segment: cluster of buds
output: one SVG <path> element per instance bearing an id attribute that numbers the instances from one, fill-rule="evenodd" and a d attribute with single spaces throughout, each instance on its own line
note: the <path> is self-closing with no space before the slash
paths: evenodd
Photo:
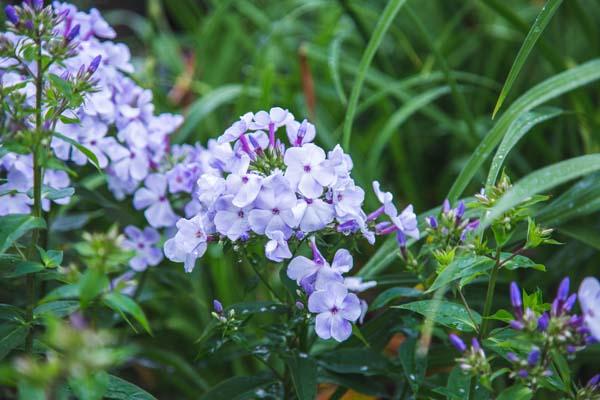
<path id="1" fill-rule="evenodd" d="M 600 400 L 600 374 L 596 374 L 589 380 L 585 386 L 581 388 L 577 391 L 575 399 L 578 400 Z"/>
<path id="2" fill-rule="evenodd" d="M 486 377 L 490 376 L 490 365 L 485 353 L 479 342 L 476 338 L 472 338 L 471 347 L 469 348 L 459 336 L 455 334 L 449 334 L 449 342 L 460 352 L 462 353 L 462 357 L 456 359 L 463 372 L 468 373 L 474 376 L 480 376 L 483 384 Z"/>
<path id="3" fill-rule="evenodd" d="M 521 358 L 516 354 L 511 352 L 507 354 L 507 359 L 514 365 L 510 374 L 511 378 L 519 380 L 524 384 L 532 388 L 536 388 L 538 385 L 541 379 L 552 375 L 552 371 L 547 368 L 546 357 L 542 353 L 538 347 L 533 347 L 531 351 L 528 353 L 526 358 Z"/>
<path id="4" fill-rule="evenodd" d="M 236 318 L 236 314 L 234 309 L 229 309 L 226 313 L 220 301 L 215 299 L 213 302 L 213 310 L 211 314 L 218 322 L 219 325 L 222 330 L 223 336 L 225 336 L 229 333 L 237 331 L 241 325 L 242 321 Z"/>
<path id="5" fill-rule="evenodd" d="M 524 311 L 520 288 L 514 281 L 510 286 L 510 300 L 516 317 L 509 325 L 514 329 L 523 331 L 533 334 L 540 334 L 545 347 L 553 348 L 568 354 L 573 354 L 594 340 L 585 324 L 582 316 L 571 313 L 577 299 L 577 295 L 569 293 L 570 281 L 568 277 L 560 283 L 556 297 L 552 303 L 550 312 L 545 312 L 539 315 L 528 307 Z"/>
<path id="6" fill-rule="evenodd" d="M 438 217 L 432 216 L 426 217 L 426 221 L 428 225 L 428 241 L 435 243 L 443 243 L 452 247 L 464 243 L 467 238 L 468 233 L 477 229 L 479 225 L 479 220 L 466 218 L 464 217 L 466 207 L 464 202 L 460 201 L 456 207 L 452 208 L 448 198 L 443 203 L 441 211 Z"/>

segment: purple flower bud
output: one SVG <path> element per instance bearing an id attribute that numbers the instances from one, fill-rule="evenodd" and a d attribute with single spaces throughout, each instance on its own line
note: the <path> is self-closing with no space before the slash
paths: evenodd
<path id="1" fill-rule="evenodd" d="M 512 329 L 519 330 L 523 330 L 525 326 L 524 326 L 523 322 L 515 320 L 511 320 L 509 324 Z"/>
<path id="2" fill-rule="evenodd" d="M 300 231 L 296 231 L 295 235 L 298 240 L 302 240 L 305 236 L 305 233 L 304 232 L 299 230 Z"/>
<path id="3" fill-rule="evenodd" d="M 25 28 L 28 30 L 33 30 L 34 28 L 33 22 L 31 20 L 27 20 L 26 22 L 25 20 Z"/>
<path id="4" fill-rule="evenodd" d="M 313 254 L 313 258 L 314 262 L 320 265 L 324 265 L 325 261 L 316 244 L 316 240 L 314 236 L 312 236 L 310 240 L 310 246 Z"/>
<path id="5" fill-rule="evenodd" d="M 295 140 L 294 146 L 298 147 L 302 146 L 303 139 L 306 133 L 308 127 L 308 123 L 307 119 L 304 119 L 300 126 L 299 126 L 296 137 L 296 142 Z"/>
<path id="6" fill-rule="evenodd" d="M 448 199 L 445 199 L 442 206 L 442 212 L 445 214 L 449 212 L 451 208 L 451 207 L 450 203 Z"/>
<path id="7" fill-rule="evenodd" d="M 574 354 L 577 350 L 576 346 L 572 345 L 567 345 L 566 349 L 568 354 Z"/>
<path id="8" fill-rule="evenodd" d="M 524 369 L 521 369 L 520 371 L 519 369 L 518 376 L 524 379 L 528 377 L 529 375 L 528 371 Z"/>
<path id="9" fill-rule="evenodd" d="M 433 216 L 428 216 L 427 218 L 426 216 L 426 221 L 431 228 L 435 229 L 439 226 L 438 225 L 437 219 Z"/>
<path id="10" fill-rule="evenodd" d="M 297 301 L 296 300 L 295 305 L 298 310 L 303 310 L 304 308 L 304 304 L 302 303 L 303 302 Z"/>
<path id="11" fill-rule="evenodd" d="M 465 210 L 465 205 L 463 201 L 460 201 L 456 209 L 456 217 L 459 219 L 463 217 Z"/>
<path id="12" fill-rule="evenodd" d="M 102 57 L 100 54 L 93 59 L 88 68 L 88 73 L 91 74 L 95 73 L 95 72 L 99 66 L 102 59 Z"/>
<path id="13" fill-rule="evenodd" d="M 253 136 L 249 135 L 248 138 L 255 152 L 259 155 L 263 155 L 264 153 L 260 145 Z"/>
<path id="14" fill-rule="evenodd" d="M 515 312 L 515 313 L 519 319 L 522 317 L 522 303 L 521 292 L 519 287 L 516 282 L 512 281 L 510 285 L 510 297 L 511 303 Z"/>
<path id="15" fill-rule="evenodd" d="M 520 360 L 518 356 L 514 353 L 513 352 L 509 352 L 508 354 L 507 352 L 507 358 L 510 362 L 515 363 L 519 362 Z"/>
<path id="16" fill-rule="evenodd" d="M 562 310 L 565 312 L 570 312 L 573 307 L 577 299 L 577 295 L 574 293 L 570 296 L 569 296 L 563 305 Z"/>
<path id="17" fill-rule="evenodd" d="M 467 347 L 461 338 L 455 334 L 449 334 L 448 338 L 450 342 L 456 349 L 462 353 L 464 353 L 467 349 Z"/>
<path id="18" fill-rule="evenodd" d="M 540 350 L 537 348 L 533 348 L 528 355 L 527 362 L 530 366 L 534 366 L 539 362 L 541 354 Z"/>
<path id="19" fill-rule="evenodd" d="M 405 234 L 402 231 L 398 230 L 396 232 L 396 239 L 399 247 L 404 248 L 406 247 L 406 243 L 407 243 Z"/>
<path id="20" fill-rule="evenodd" d="M 540 317 L 538 320 L 538 323 L 537 328 L 540 332 L 544 332 L 547 330 L 549 323 L 550 318 L 548 313 L 546 312 L 544 312 Z"/>
<path id="21" fill-rule="evenodd" d="M 26 0 L 26 2 L 27 4 L 35 9 L 41 9 L 43 6 L 43 0 Z"/>
<path id="22" fill-rule="evenodd" d="M 558 289 L 557 294 L 557 298 L 561 301 L 565 301 L 569 295 L 569 291 L 570 281 L 569 277 L 565 277 L 561 282 Z"/>
<path id="23" fill-rule="evenodd" d="M 14 7 L 11 5 L 7 5 L 5 8 L 5 12 L 8 20 L 14 25 L 18 25 L 19 22 L 19 18 Z"/>
<path id="24" fill-rule="evenodd" d="M 71 29 L 65 37 L 66 42 L 70 42 L 76 38 L 79 35 L 80 31 L 80 26 L 78 23 L 76 26 Z"/>
<path id="25" fill-rule="evenodd" d="M 214 310 L 217 314 L 221 314 L 223 311 L 223 307 L 220 301 L 216 299 L 214 299 L 213 302 L 213 306 Z"/>
<path id="26" fill-rule="evenodd" d="M 600 374 L 596 374 L 587 382 L 587 386 L 589 387 L 593 387 L 598 385 L 599 383 L 600 385 Z"/>
<path id="27" fill-rule="evenodd" d="M 583 316 L 574 315 L 572 315 L 569 321 L 569 325 L 574 328 L 578 328 L 582 326 L 584 321 L 584 320 Z"/>
<path id="28" fill-rule="evenodd" d="M 551 306 L 551 315 L 555 316 L 560 314 L 561 309 L 560 306 L 561 303 L 558 298 L 555 298 L 552 303 Z"/>
<path id="29" fill-rule="evenodd" d="M 472 339 L 472 346 L 475 351 L 480 351 L 481 349 L 481 347 L 479 342 L 474 336 Z"/>
<path id="30" fill-rule="evenodd" d="M 351 220 L 345 222 L 341 224 L 337 227 L 337 231 L 339 232 L 347 235 L 355 232 L 359 230 L 361 228 L 356 220 Z"/>

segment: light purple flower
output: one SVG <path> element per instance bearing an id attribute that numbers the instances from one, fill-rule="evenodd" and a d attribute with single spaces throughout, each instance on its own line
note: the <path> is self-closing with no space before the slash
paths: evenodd
<path id="1" fill-rule="evenodd" d="M 337 217 L 344 217 L 348 215 L 355 216 L 360 215 L 362 208 L 362 204 L 364 200 L 365 193 L 363 189 L 353 184 L 353 182 L 349 181 L 341 187 L 336 187 L 332 189 L 331 199 L 335 209 Z"/>
<path id="2" fill-rule="evenodd" d="M 288 181 L 278 172 L 263 180 L 262 186 L 254 204 L 254 208 L 249 214 L 249 220 L 250 226 L 255 233 L 262 234 L 271 231 L 281 231 L 287 239 L 291 236 L 292 228 L 297 227 L 298 221 L 292 209 L 297 203 L 297 198 Z"/>
<path id="3" fill-rule="evenodd" d="M 253 122 L 250 123 L 250 128 L 254 130 L 265 130 L 269 132 L 269 143 L 271 147 L 275 147 L 275 131 L 280 127 L 285 125 L 289 122 L 294 120 L 293 115 L 288 111 L 278 107 L 272 107 L 268 113 L 265 111 L 260 111 L 255 114 Z"/>
<path id="4" fill-rule="evenodd" d="M 145 186 L 137 190 L 134 197 L 134 206 L 137 210 L 146 208 L 145 215 L 151 226 L 156 227 L 169 227 L 173 225 L 177 219 L 176 215 L 173 211 L 167 195 L 167 178 L 161 174 L 152 174 L 147 177 L 145 181 Z"/>
<path id="5" fill-rule="evenodd" d="M 389 192 L 383 192 L 380 188 L 380 183 L 377 181 L 373 181 L 372 185 L 377 198 L 382 205 L 382 208 L 378 209 L 381 210 L 377 216 L 384 212 L 388 215 L 397 215 L 397 210 L 393 203 L 392 204 L 393 199 L 393 195 Z"/>
<path id="6" fill-rule="evenodd" d="M 248 131 L 249 127 L 255 115 L 251 112 L 249 112 L 240 117 L 240 120 L 235 122 L 232 126 L 225 130 L 225 131 L 218 139 L 218 143 L 220 144 L 232 142 L 237 140 L 244 134 Z"/>
<path id="7" fill-rule="evenodd" d="M 336 178 L 335 174 L 325 158 L 325 152 L 319 147 L 311 143 L 308 143 L 301 147 L 292 147 L 287 150 L 284 157 L 284 161 L 287 166 L 285 176 L 290 182 L 293 188 L 297 190 L 303 195 L 309 198 L 315 199 L 321 196 L 324 186 L 328 186 L 334 183 Z"/>
<path id="8" fill-rule="evenodd" d="M 176 225 L 178 231 L 174 237 L 166 241 L 164 247 L 164 251 L 167 258 L 175 262 L 184 262 L 184 267 L 186 272 L 191 272 L 195 265 L 196 260 L 204 255 L 207 248 L 207 243 L 208 237 L 203 215 L 198 215 L 190 219 L 179 219 Z"/>
<path id="9" fill-rule="evenodd" d="M 215 213 L 214 221 L 217 231 L 231 240 L 234 241 L 238 240 L 242 235 L 249 231 L 250 227 L 248 220 L 248 215 L 251 208 L 249 207 L 238 207 L 233 204 L 234 197 L 231 195 L 227 195 L 219 198 L 215 205 L 216 215 Z"/>
<path id="10" fill-rule="evenodd" d="M 340 257 L 336 265 L 338 270 L 332 268 L 323 257 L 315 243 L 315 238 L 311 236 L 310 244 L 313 254 L 312 259 L 302 256 L 298 256 L 292 259 L 287 268 L 287 276 L 291 279 L 296 281 L 309 294 L 316 289 L 323 288 L 328 282 L 343 282 L 343 277 L 339 271 L 351 268 L 352 264 L 351 258 L 349 262 L 343 253 Z"/>
<path id="11" fill-rule="evenodd" d="M 341 146 L 338 143 L 333 150 L 329 151 L 328 158 L 330 165 L 334 170 L 338 181 L 343 180 L 343 181 L 351 179 L 350 176 L 350 172 L 353 167 L 353 162 L 350 156 L 344 152 Z"/>
<path id="12" fill-rule="evenodd" d="M 250 172 L 245 172 L 241 174 L 230 174 L 226 179 L 227 193 L 233 195 L 232 204 L 238 207 L 245 207 L 251 204 L 257 197 L 261 189 L 263 177 Z"/>
<path id="13" fill-rule="evenodd" d="M 198 177 L 199 167 L 194 164 L 176 164 L 166 175 L 168 180 L 168 184 L 170 193 L 179 193 L 177 192 L 191 193 Z"/>
<path id="14" fill-rule="evenodd" d="M 585 325 L 589 330 L 591 334 L 596 340 L 600 340 L 600 282 L 595 277 L 587 277 L 582 282 L 578 292 L 580 305 L 583 313 Z"/>
<path id="15" fill-rule="evenodd" d="M 208 210 L 212 210 L 216 201 L 226 190 L 225 180 L 221 177 L 210 174 L 203 174 L 197 182 L 197 187 L 198 199 L 203 206 Z"/>
<path id="16" fill-rule="evenodd" d="M 137 255 L 131 259 L 129 264 L 134 271 L 142 271 L 146 270 L 148 266 L 156 266 L 163 258 L 163 254 L 161 250 L 154 245 L 159 242 L 160 238 L 158 231 L 150 227 L 146 227 L 143 231 L 136 227 L 130 225 L 125 228 L 124 231 L 127 237 L 122 244 L 123 248 L 135 251 Z"/>
<path id="17" fill-rule="evenodd" d="M 294 213 L 299 222 L 299 226 L 302 231 L 306 233 L 317 231 L 323 228 L 333 221 L 335 214 L 334 209 L 332 205 L 320 199 L 313 199 L 308 198 L 304 199 L 300 199 L 293 210 Z"/>
<path id="18" fill-rule="evenodd" d="M 318 290 L 310 295 L 308 303 L 308 308 L 310 312 L 317 313 L 315 324 L 315 330 L 318 336 L 323 339 L 328 339 L 333 337 L 336 341 L 341 342 L 347 339 L 352 334 L 352 322 L 354 322 L 361 316 L 361 308 L 359 299 L 354 293 L 348 293 L 347 288 L 342 284 L 333 282 L 328 284 L 323 290 Z"/>
<path id="19" fill-rule="evenodd" d="M 265 254 L 267 258 L 275 262 L 282 262 L 283 260 L 291 258 L 292 254 L 290 250 L 284 234 L 280 231 L 267 231 L 266 235 L 270 240 L 266 243 L 265 248 Z"/>

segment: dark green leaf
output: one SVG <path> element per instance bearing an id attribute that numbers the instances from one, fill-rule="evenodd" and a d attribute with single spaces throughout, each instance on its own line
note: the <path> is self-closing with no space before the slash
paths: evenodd
<path id="1" fill-rule="evenodd" d="M 82 308 L 86 308 L 89 302 L 94 299 L 108 287 L 109 283 L 107 276 L 100 270 L 95 268 L 90 268 L 85 271 L 81 278 L 79 285 L 80 290 L 79 293 Z"/>
<path id="2" fill-rule="evenodd" d="M 322 354 L 318 359 L 319 363 L 325 368 L 334 372 L 348 374 L 352 373 L 366 375 L 372 375 L 385 374 L 390 367 L 389 361 L 381 354 L 372 349 L 359 349 L 353 348 L 351 349 L 340 349 Z"/>
<path id="3" fill-rule="evenodd" d="M 432 285 L 427 291 L 428 293 L 436 290 L 443 286 L 447 285 L 455 280 L 471 277 L 475 275 L 479 275 L 493 268 L 495 261 L 485 256 L 473 256 L 470 255 L 457 258 L 442 270 Z"/>
<path id="4" fill-rule="evenodd" d="M 299 400 L 314 400 L 317 393 L 317 365 L 313 358 L 303 352 L 289 357 L 285 357 L 286 364 L 288 365 L 294 387 Z"/>
<path id="5" fill-rule="evenodd" d="M 142 326 L 147 332 L 151 334 L 151 330 L 149 324 L 143 311 L 139 305 L 131 298 L 119 293 L 115 292 L 111 292 L 104 295 L 104 300 L 107 305 L 114 310 L 123 313 L 128 314 L 134 317 Z"/>
<path id="6" fill-rule="evenodd" d="M 71 314 L 79 308 L 79 302 L 74 300 L 56 300 L 58 301 L 53 301 L 42 304 L 34 308 L 34 318 L 43 318 L 49 316 L 58 318 L 62 318 L 67 316 Z"/>
<path id="7" fill-rule="evenodd" d="M 519 384 L 510 387 L 502 391 L 496 400 L 528 400 L 533 397 L 533 393 L 530 389 Z"/>
<path id="8" fill-rule="evenodd" d="M 409 310 L 420 314 L 431 319 L 435 322 L 451 328 L 466 332 L 470 332 L 475 330 L 475 326 L 471 320 L 467 311 L 462 305 L 442 300 L 424 300 L 391 307 Z M 471 312 L 477 325 L 481 324 L 481 316 L 473 310 Z"/>
<path id="9" fill-rule="evenodd" d="M 105 398 L 119 400 L 155 400 L 156 398 L 134 384 L 126 381 L 114 375 L 108 375 L 108 385 L 105 394 Z"/>
<path id="10" fill-rule="evenodd" d="M 395 300 L 402 298 L 410 298 L 422 296 L 423 292 L 414 288 L 408 287 L 394 287 L 390 288 L 379 294 L 371 304 L 370 307 L 371 310 L 375 310 L 380 308 L 386 305 Z"/>
<path id="11" fill-rule="evenodd" d="M 16 241 L 28 231 L 34 229 L 44 229 L 46 225 L 43 219 L 34 217 L 30 215 L 20 214 L 13 214 L 0 217 L 0 254 L 4 253 Z"/>
<path id="12" fill-rule="evenodd" d="M 266 375 L 268 376 L 239 376 L 228 379 L 218 384 L 211 389 L 198 399 L 200 400 L 236 400 L 252 393 L 255 397 L 255 392 L 277 381 L 273 377 Z"/>
<path id="13" fill-rule="evenodd" d="M 28 330 L 28 326 L 24 325 L 7 324 L 0 327 L 0 361 L 15 348 L 24 343 Z"/>

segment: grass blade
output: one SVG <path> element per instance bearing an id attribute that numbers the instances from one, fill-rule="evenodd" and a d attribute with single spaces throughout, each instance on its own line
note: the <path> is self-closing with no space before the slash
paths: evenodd
<path id="1" fill-rule="evenodd" d="M 443 95 L 450 92 L 449 87 L 445 86 L 429 90 L 417 96 L 412 98 L 396 111 L 389 119 L 379 134 L 376 138 L 369 155 L 369 168 L 372 172 L 376 166 L 380 161 L 380 156 L 383 151 L 385 146 L 399 126 L 403 124 L 410 116 L 422 108 Z"/>
<path id="2" fill-rule="evenodd" d="M 600 154 L 592 154 L 568 159 L 538 170 L 526 176 L 518 182 L 508 191 L 504 195 L 486 215 L 481 224 L 479 229 L 485 229 L 493 220 L 497 218 L 505 212 L 533 195 L 543 192 L 571 180 L 600 170 Z"/>
<path id="3" fill-rule="evenodd" d="M 562 3 L 563 0 L 549 0 L 544 6 L 531 27 L 512 65 L 501 91 L 495 106 L 492 116 L 492 120 L 499 110 L 521 70 L 528 56 L 536 43 L 555 13 Z"/>
<path id="4" fill-rule="evenodd" d="M 538 124 L 562 114 L 562 110 L 555 108 L 546 108 L 532 111 L 522 114 L 509 128 L 496 152 L 491 164 L 486 183 L 486 188 L 494 184 L 501 168 L 509 153 L 522 137 Z"/>
<path id="5" fill-rule="evenodd" d="M 483 163 L 502 139 L 513 122 L 522 114 L 558 96 L 596 80 L 600 79 L 600 59 L 594 59 L 571 69 L 560 73 L 538 84 L 516 100 L 502 116 L 481 142 L 471 156 L 452 186 L 447 197 L 453 202 L 458 199 Z"/>
<path id="6" fill-rule="evenodd" d="M 369 67 L 373 58 L 393 20 L 406 0 L 390 0 L 384 10 L 378 22 L 360 61 L 358 72 L 352 89 L 344 122 L 343 135 L 343 148 L 349 151 L 350 140 L 354 116 L 360 95 L 361 90 Z"/>

